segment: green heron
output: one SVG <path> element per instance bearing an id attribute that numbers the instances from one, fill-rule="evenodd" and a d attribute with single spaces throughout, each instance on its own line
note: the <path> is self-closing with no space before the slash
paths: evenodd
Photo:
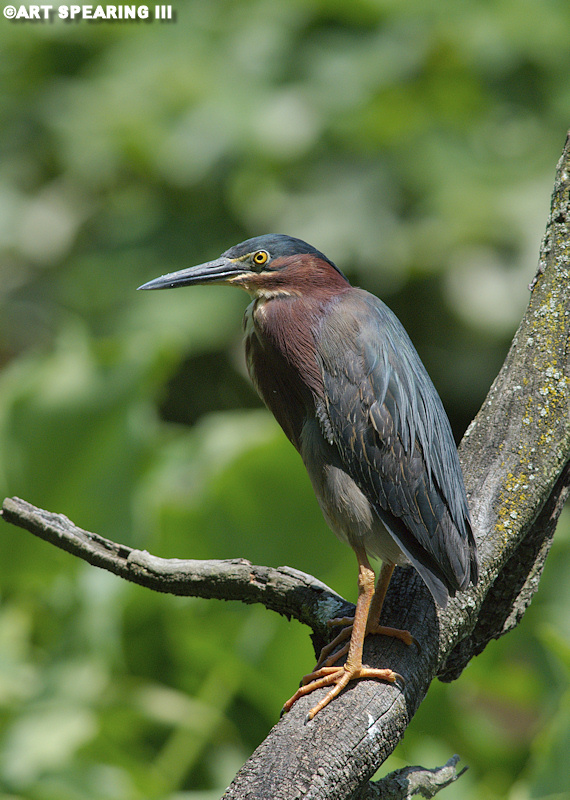
<path id="1" fill-rule="evenodd" d="M 395 683 L 400 676 L 390 669 L 371 669 L 362 664 L 363 645 L 366 634 L 388 634 L 410 644 L 414 641 L 409 632 L 379 625 L 383 602 L 395 565 L 413 564 L 439 606 L 445 606 L 449 596 L 477 582 L 478 562 L 461 469 L 450 425 L 440 399 L 414 347 L 399 320 L 380 299 L 351 284 L 331 260 L 306 242 L 289 236 L 273 234 L 256 237 L 233 246 L 215 260 L 151 280 L 140 289 L 162 289 L 217 282 L 240 287 L 253 297 L 244 317 L 247 366 L 255 388 L 301 456 L 326 521 L 337 536 L 353 548 L 358 562 L 358 598 L 354 617 L 329 621 L 342 630 L 322 652 L 315 668 L 283 708 L 288 711 L 298 698 L 324 686 L 332 688 L 308 714 L 310 719 L 355 678 L 373 678 Z M 367 555 L 382 559 L 377 586 Z M 343 666 L 335 663 L 344 655 L 348 655 Z"/>

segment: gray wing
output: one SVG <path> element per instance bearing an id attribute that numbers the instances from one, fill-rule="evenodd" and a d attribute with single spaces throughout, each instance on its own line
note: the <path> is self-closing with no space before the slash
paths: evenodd
<path id="1" fill-rule="evenodd" d="M 324 317 L 317 334 L 325 394 L 319 416 L 324 436 L 337 447 L 343 464 L 372 504 L 391 534 L 419 572 L 439 603 L 445 605 L 447 596 L 477 580 L 477 558 L 459 460 L 451 429 L 441 401 L 406 332 L 393 313 L 377 298 L 359 289 L 353 289 L 338 300 Z"/>

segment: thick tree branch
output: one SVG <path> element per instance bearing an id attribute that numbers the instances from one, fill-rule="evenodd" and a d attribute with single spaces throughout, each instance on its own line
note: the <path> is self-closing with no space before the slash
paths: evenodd
<path id="1" fill-rule="evenodd" d="M 570 482 L 569 344 L 570 326 L 570 147 L 568 139 L 557 170 L 551 210 L 530 302 L 506 360 L 482 408 L 463 439 L 460 454 L 480 553 L 481 579 L 477 587 L 454 598 L 445 610 L 437 610 L 426 588 L 413 570 L 400 570 L 392 581 L 383 612 L 383 624 L 409 629 L 421 644 L 421 652 L 385 637 L 372 637 L 366 642 L 365 661 L 372 666 L 389 666 L 405 677 L 405 689 L 366 680 L 355 683 L 306 725 L 303 719 L 317 696 L 301 699 L 275 727 L 238 774 L 224 796 L 228 799 L 287 800 L 304 797 L 314 800 L 392 796 L 388 780 L 373 787 L 367 781 L 397 744 L 436 674 L 446 681 L 457 677 L 467 662 L 492 638 L 502 635 L 518 623 L 534 594 Z M 321 644 L 325 618 L 344 601 L 316 580 L 290 569 L 270 570 L 241 562 L 167 562 L 83 532 L 80 547 L 63 534 L 64 518 L 40 512 L 37 528 L 36 511 L 9 500 L 5 502 L 4 519 L 16 522 L 93 563 L 158 590 L 255 601 L 310 624 Z M 430 781 L 415 768 L 418 794 L 429 791 Z M 292 675 L 292 691 L 297 677 Z"/>

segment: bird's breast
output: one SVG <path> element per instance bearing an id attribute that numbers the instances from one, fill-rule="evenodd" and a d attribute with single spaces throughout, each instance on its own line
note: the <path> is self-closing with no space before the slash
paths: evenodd
<path id="1" fill-rule="evenodd" d="M 315 310 L 310 303 L 299 297 L 280 296 L 272 298 L 258 298 L 246 309 L 245 324 L 246 341 L 252 343 L 251 356 L 254 369 L 263 361 L 271 361 L 276 358 L 288 366 L 288 378 L 302 384 L 317 397 L 324 395 L 323 379 L 317 356 L 317 346 L 315 338 L 316 320 Z"/>
<path id="2" fill-rule="evenodd" d="M 312 325 L 312 317 L 308 309 L 304 309 L 297 299 L 282 297 L 273 299 L 258 298 L 246 308 L 244 319 L 246 362 L 252 382 L 264 402 L 272 412 L 290 440 L 299 450 L 301 430 L 305 419 L 315 414 L 315 400 L 324 393 L 322 378 L 316 358 L 316 348 Z"/>

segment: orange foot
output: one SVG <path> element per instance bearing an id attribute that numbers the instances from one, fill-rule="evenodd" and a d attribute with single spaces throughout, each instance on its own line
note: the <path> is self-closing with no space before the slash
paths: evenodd
<path id="1" fill-rule="evenodd" d="M 338 635 L 327 645 L 322 648 L 319 658 L 315 667 L 315 671 L 324 666 L 327 667 L 331 666 L 340 658 L 348 653 L 349 647 L 349 641 L 338 651 L 334 652 L 336 648 L 352 635 L 354 617 L 332 618 L 327 623 L 328 627 L 339 626 L 343 626 Z M 366 631 L 366 635 L 371 634 L 379 634 L 393 637 L 398 639 L 408 646 L 414 644 L 421 652 L 421 648 L 418 641 L 407 631 L 379 625 L 372 625 L 368 624 Z"/>
<path id="2" fill-rule="evenodd" d="M 338 667 L 328 666 L 317 669 L 302 679 L 302 685 L 292 697 L 283 706 L 282 714 L 288 712 L 297 700 L 317 689 L 332 685 L 331 689 L 319 703 L 310 710 L 306 717 L 306 721 L 310 720 L 347 686 L 350 681 L 363 678 L 383 680 L 392 683 L 399 681 L 405 682 L 402 676 L 390 669 L 374 669 L 358 665 L 350 666 L 346 664 Z"/>

